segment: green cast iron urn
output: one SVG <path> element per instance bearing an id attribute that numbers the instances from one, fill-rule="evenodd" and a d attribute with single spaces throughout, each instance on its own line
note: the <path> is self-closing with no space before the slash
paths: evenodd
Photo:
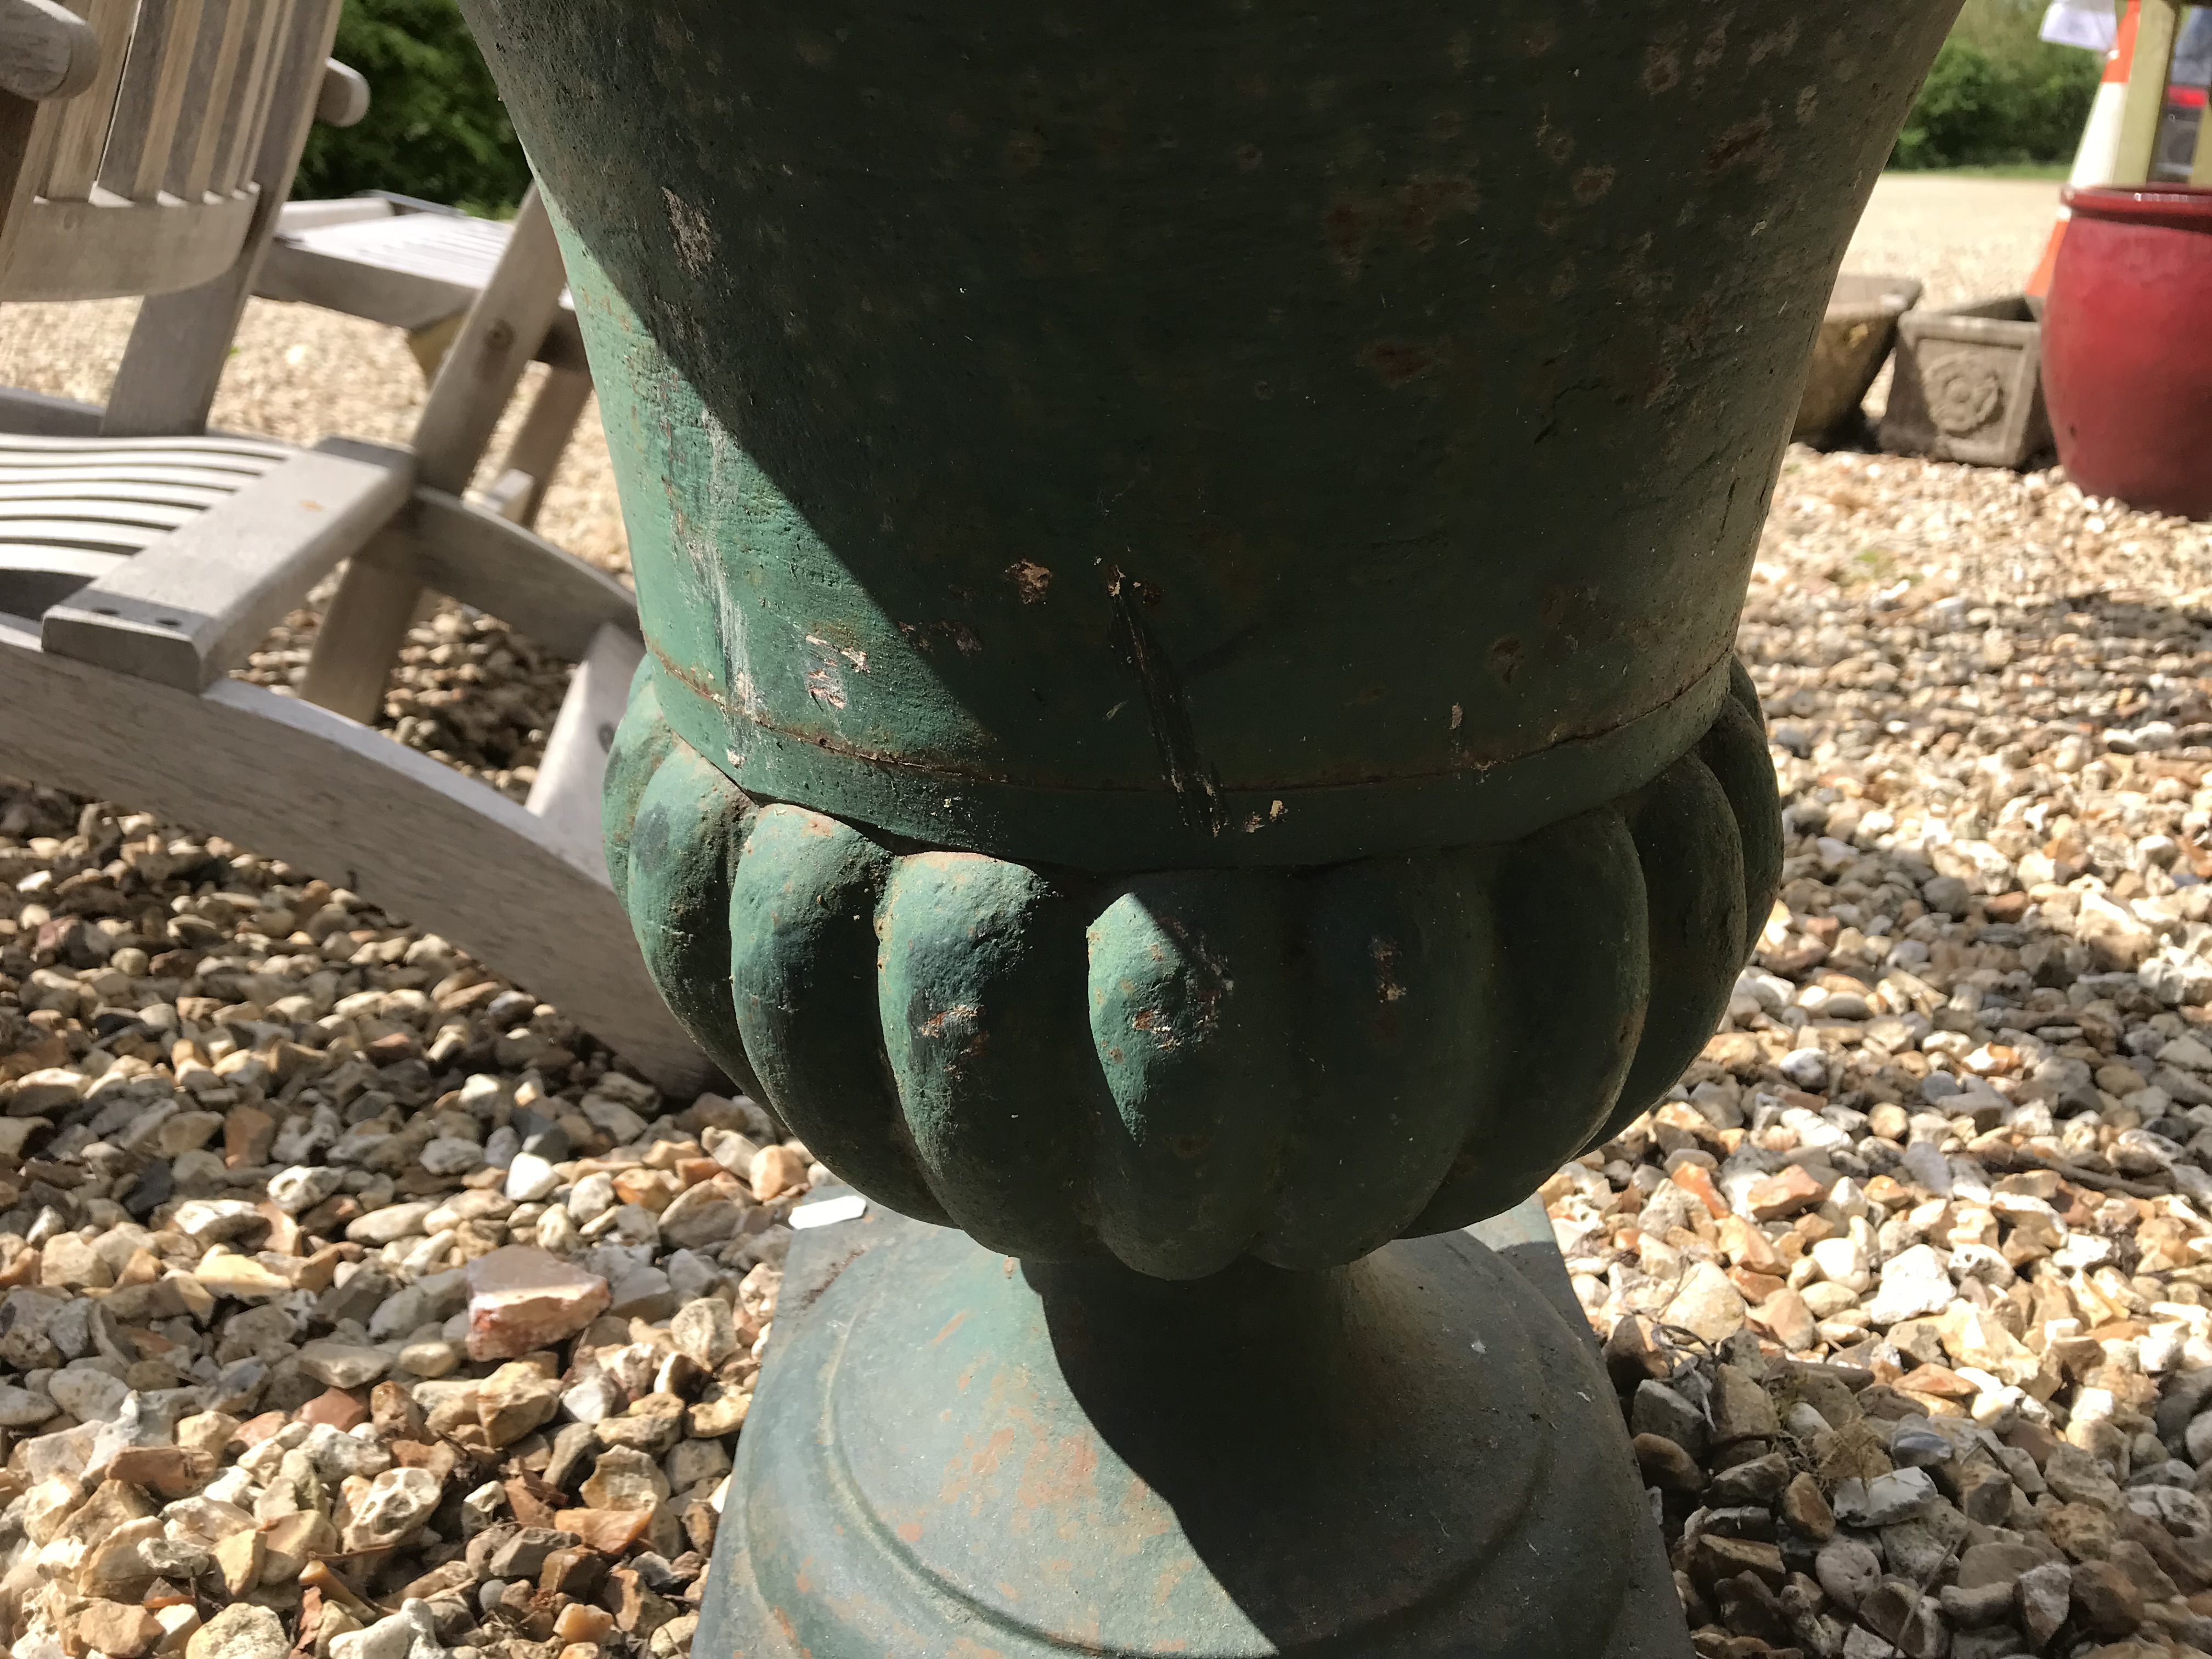
<path id="1" fill-rule="evenodd" d="M 1948 0 L 1425 3 L 824 6 L 817 0 L 465 0 L 556 215 L 617 471 L 648 649 L 610 761 L 608 867 L 659 986 L 704 1048 L 853 1186 L 920 1226 L 846 1273 L 763 1381 L 718 1548 L 702 1655 L 1613 1653 L 1640 1494 L 1608 1399 L 1581 1396 L 1584 1339 L 1464 1232 L 1655 1103 L 1710 1035 L 1774 897 L 1780 823 L 1756 696 L 1730 653 L 1738 611 L 1814 333 L 1850 232 L 1954 7 Z"/>

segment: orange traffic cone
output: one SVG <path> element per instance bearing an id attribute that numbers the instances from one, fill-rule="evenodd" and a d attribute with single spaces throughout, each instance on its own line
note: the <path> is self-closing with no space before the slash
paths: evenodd
<path id="1" fill-rule="evenodd" d="M 2126 0 L 2068 180 L 2071 186 L 2099 185 L 2111 182 L 2118 154 L 2127 84 L 2137 29 L 2138 0 Z M 2046 295 L 2058 252 L 2071 211 L 2061 205 L 2038 263 L 2025 289 L 2028 295 Z"/>

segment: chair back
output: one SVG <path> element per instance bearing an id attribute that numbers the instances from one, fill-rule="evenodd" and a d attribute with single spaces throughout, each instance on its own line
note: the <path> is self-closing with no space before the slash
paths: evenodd
<path id="1" fill-rule="evenodd" d="M 262 228 L 257 209 L 272 191 L 280 202 L 321 89 L 337 3 L 332 0 L 0 0 L 0 27 L 35 28 L 41 12 L 64 31 L 73 13 L 97 43 L 89 83 L 72 95 L 25 98 L 0 90 L 0 301 L 64 301 L 176 293 L 206 283 L 235 266 Z"/>

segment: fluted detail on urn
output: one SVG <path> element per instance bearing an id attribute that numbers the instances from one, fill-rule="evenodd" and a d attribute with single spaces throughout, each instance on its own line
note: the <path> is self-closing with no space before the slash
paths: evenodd
<path id="1" fill-rule="evenodd" d="M 1676 1079 L 1712 1030 L 1771 900 L 1781 862 L 1778 811 L 1755 694 L 1740 667 L 1708 732 L 1648 785 L 1516 839 L 1301 869 L 1170 871 L 1105 878 L 909 844 L 797 805 L 755 803 L 670 731 L 648 664 L 617 737 L 606 803 L 609 866 L 657 983 L 711 1055 L 762 1094 L 838 1175 L 899 1212 L 961 1227 L 994 1249 L 1046 1261 L 1108 1254 L 1150 1275 L 1194 1279 L 1249 1255 L 1280 1267 L 1321 1268 L 1353 1261 L 1395 1237 L 1457 1228 L 1512 1206 L 1558 1164 L 1645 1110 Z"/>

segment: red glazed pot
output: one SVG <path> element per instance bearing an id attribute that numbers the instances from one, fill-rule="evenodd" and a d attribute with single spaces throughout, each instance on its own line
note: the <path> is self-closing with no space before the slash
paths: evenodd
<path id="1" fill-rule="evenodd" d="M 2069 188 L 2063 195 L 2073 215 L 2057 258 L 2042 330 L 2043 377 L 2060 461 L 2083 491 L 2192 519 L 2212 518 L 2212 186 Z"/>

